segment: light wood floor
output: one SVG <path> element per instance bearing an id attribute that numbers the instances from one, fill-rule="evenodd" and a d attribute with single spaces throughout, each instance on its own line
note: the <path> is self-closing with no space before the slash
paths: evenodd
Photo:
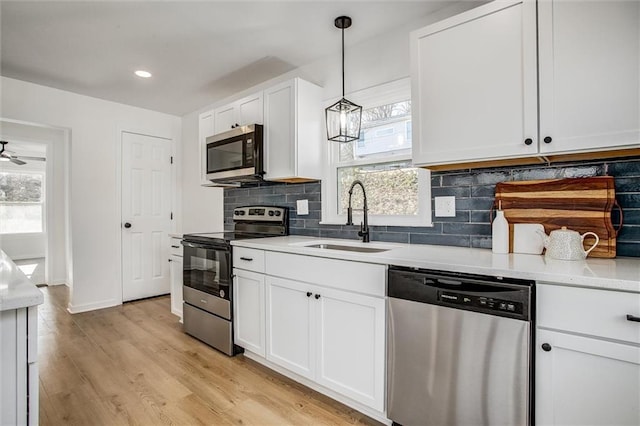
<path id="1" fill-rule="evenodd" d="M 171 314 L 169 297 L 163 297 L 128 303 L 123 306 L 74 315 L 67 313 L 68 289 L 64 286 L 42 288 L 46 301 L 39 308 L 40 425 L 111 425 L 128 424 L 151 425 L 231 424 L 242 425 L 270 425 L 379 424 L 362 414 L 292 381 L 240 355 L 230 358 L 184 334 L 177 318 Z"/>

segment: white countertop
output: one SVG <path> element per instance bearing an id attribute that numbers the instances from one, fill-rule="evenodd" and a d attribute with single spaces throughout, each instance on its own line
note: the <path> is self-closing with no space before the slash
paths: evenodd
<path id="1" fill-rule="evenodd" d="M 236 246 L 305 255 L 382 264 L 423 268 L 518 278 L 576 286 L 627 291 L 640 293 L 640 258 L 592 259 L 581 261 L 564 261 L 545 258 L 543 255 L 519 254 L 498 255 L 487 249 L 467 248 L 445 246 L 378 242 L 364 243 L 355 240 L 335 239 L 326 239 L 298 236 L 288 236 L 234 241 L 232 245 Z M 318 244 L 322 242 L 343 245 L 388 248 L 388 252 L 368 253 L 305 247 L 310 244 Z"/>
<path id="2" fill-rule="evenodd" d="M 4 252 L 0 249 L 0 311 L 4 311 L 38 305 L 43 303 L 43 294 L 24 274 Z"/>

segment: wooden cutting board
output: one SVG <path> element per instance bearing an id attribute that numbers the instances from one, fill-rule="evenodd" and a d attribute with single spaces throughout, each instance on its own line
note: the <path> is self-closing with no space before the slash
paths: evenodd
<path id="1" fill-rule="evenodd" d="M 615 195 L 614 178 L 609 176 L 597 177 L 505 182 L 496 184 L 494 209 L 497 209 L 500 201 L 510 227 L 511 241 L 513 237 L 513 223 L 539 223 L 543 225 L 547 234 L 564 226 L 581 234 L 590 231 L 596 233 L 600 239 L 598 246 L 590 252 L 589 257 L 612 258 L 616 257 L 616 232 L 611 219 L 611 211 L 616 204 Z M 585 248 L 589 248 L 596 240 L 589 236 L 584 239 Z"/>

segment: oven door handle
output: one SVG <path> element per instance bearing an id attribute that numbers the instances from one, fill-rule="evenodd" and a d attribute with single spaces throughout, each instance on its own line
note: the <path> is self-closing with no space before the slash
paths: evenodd
<path id="1" fill-rule="evenodd" d="M 220 245 L 202 244 L 194 243 L 182 242 L 183 246 L 190 248 L 199 249 L 210 250 L 228 252 L 229 250 L 228 246 L 224 245 Z"/>

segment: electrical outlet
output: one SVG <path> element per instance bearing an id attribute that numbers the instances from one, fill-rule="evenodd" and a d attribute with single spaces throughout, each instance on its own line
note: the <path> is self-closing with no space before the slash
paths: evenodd
<path id="1" fill-rule="evenodd" d="M 309 213 L 308 199 L 303 199 L 301 200 L 297 200 L 297 206 L 296 213 L 298 216 L 303 215 L 308 215 Z"/>
<path id="2" fill-rule="evenodd" d="M 455 200 L 455 196 L 441 196 L 434 198 L 435 202 L 435 217 L 456 217 Z"/>

